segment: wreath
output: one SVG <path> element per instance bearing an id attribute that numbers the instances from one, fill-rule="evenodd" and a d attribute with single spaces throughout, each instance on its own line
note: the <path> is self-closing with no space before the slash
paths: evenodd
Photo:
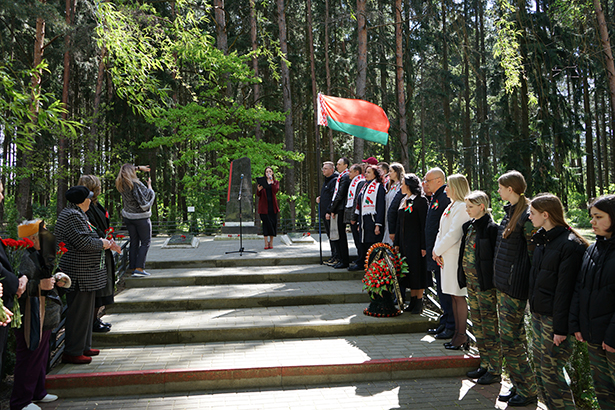
<path id="1" fill-rule="evenodd" d="M 402 313 L 403 306 L 403 302 L 398 282 L 398 278 L 404 277 L 408 271 L 408 267 L 405 258 L 401 258 L 399 254 L 389 245 L 382 243 L 376 243 L 368 251 L 365 262 L 365 274 L 363 278 L 363 289 L 368 292 L 372 301 L 369 308 L 365 309 L 364 314 L 382 317 L 387 316 L 395 316 Z M 398 305 L 400 309 L 395 309 L 393 301 L 393 295 L 396 295 Z"/>

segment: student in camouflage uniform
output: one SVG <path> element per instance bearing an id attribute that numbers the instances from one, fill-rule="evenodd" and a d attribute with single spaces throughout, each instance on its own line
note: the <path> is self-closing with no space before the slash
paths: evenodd
<path id="1" fill-rule="evenodd" d="M 590 246 L 584 254 L 581 269 L 578 275 L 570 309 L 569 331 L 573 333 L 578 341 L 587 341 L 591 371 L 597 398 L 602 409 L 615 409 L 615 237 L 613 233 L 615 229 L 615 195 L 608 195 L 596 199 L 590 206 L 591 225 L 596 235 L 596 242 Z"/>
<path id="2" fill-rule="evenodd" d="M 517 171 L 509 171 L 498 178 L 498 192 L 503 200 L 509 202 L 504 208 L 506 213 L 499 227 L 494 260 L 494 284 L 497 290 L 500 338 L 502 352 L 513 387 L 509 394 L 499 396 L 499 400 L 508 402 L 509 406 L 525 406 L 536 402 L 538 392 L 534 375 L 529 365 L 527 350 L 527 342 L 524 324 L 524 317 L 529 288 L 531 238 L 533 226 L 528 218 L 529 210 L 529 202 L 524 193 L 527 186 L 523 175 Z"/>
<path id="3" fill-rule="evenodd" d="M 460 288 L 467 286 L 468 292 L 468 300 L 473 326 L 473 330 L 480 355 L 481 362 L 478 369 L 468 372 L 467 376 L 471 378 L 477 378 L 477 384 L 490 384 L 500 382 L 502 362 L 497 313 L 496 296 L 496 290 L 493 285 L 493 259 L 498 227 L 493 221 L 489 211 L 490 200 L 487 194 L 481 191 L 473 191 L 465 197 L 466 211 L 472 220 L 463 224 L 463 235 L 461 243 L 458 279 Z"/>
<path id="4" fill-rule="evenodd" d="M 561 409 L 574 410 L 575 406 L 572 394 L 564 376 L 564 367 L 573 351 L 568 328 L 569 310 L 576 279 L 588 242 L 567 224 L 564 217 L 564 209 L 558 197 L 550 194 L 541 194 L 532 200 L 530 206 L 530 218 L 537 231 L 533 237 L 536 247 L 533 254 L 532 267 L 530 274 L 530 284 L 529 301 L 532 314 L 533 344 L 533 355 L 537 384 L 549 410 Z"/>

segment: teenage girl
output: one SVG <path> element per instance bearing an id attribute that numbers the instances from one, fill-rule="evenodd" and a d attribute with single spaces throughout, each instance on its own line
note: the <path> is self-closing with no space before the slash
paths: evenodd
<path id="1" fill-rule="evenodd" d="M 608 195 L 596 199 L 590 206 L 591 225 L 596 236 L 596 242 L 590 246 L 584 254 L 581 269 L 578 275 L 570 309 L 569 331 L 574 334 L 578 341 L 587 342 L 591 371 L 596 395 L 601 409 L 615 409 L 615 339 L 615 238 L 613 234 L 615 227 L 615 195 Z"/>
<path id="2" fill-rule="evenodd" d="M 499 227 L 494 260 L 494 284 L 496 288 L 497 302 L 499 310 L 499 327 L 502 352 L 513 387 L 508 394 L 500 395 L 499 400 L 508 402 L 509 406 L 526 406 L 537 401 L 537 389 L 535 377 L 529 365 L 527 350 L 527 342 L 524 324 L 524 315 L 529 289 L 529 275 L 531 266 L 530 251 L 533 245 L 531 241 L 533 227 L 529 217 L 529 201 L 524 195 L 527 185 L 522 174 L 517 171 L 509 171 L 498 178 L 498 192 L 503 200 L 509 202 L 504 207 L 505 215 Z"/>
<path id="3" fill-rule="evenodd" d="M 476 383 L 485 385 L 500 382 L 502 361 L 499 335 L 496 298 L 496 290 L 493 284 L 493 263 L 494 253 L 498 232 L 498 226 L 493 220 L 489 212 L 490 200 L 486 193 L 482 191 L 473 191 L 465 197 L 466 211 L 471 220 L 463 225 L 463 234 L 461 244 L 458 277 L 460 287 L 467 287 L 468 293 L 468 300 L 475 338 L 481 361 L 479 368 L 467 373 L 468 378 L 478 379 Z"/>
<path id="4" fill-rule="evenodd" d="M 537 231 L 533 237 L 536 247 L 533 254 L 530 282 L 529 301 L 532 314 L 533 342 L 533 358 L 538 386 L 549 409 L 575 409 L 573 397 L 565 378 L 563 369 L 572 353 L 572 347 L 568 323 L 570 306 L 576 280 L 585 250 L 589 244 L 584 238 L 568 225 L 565 219 L 562 203 L 557 196 L 550 194 L 540 194 L 532 200 L 530 206 L 530 218 Z"/>

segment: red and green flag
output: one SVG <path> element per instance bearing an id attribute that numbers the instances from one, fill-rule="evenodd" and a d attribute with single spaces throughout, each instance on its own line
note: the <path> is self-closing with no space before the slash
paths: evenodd
<path id="1" fill-rule="evenodd" d="M 319 93 L 318 98 L 318 125 L 324 125 L 334 130 L 347 133 L 356 137 L 386 145 L 388 141 L 388 132 L 390 125 L 388 118 L 383 109 L 372 103 L 363 100 L 355 99 L 348 99 L 329 96 Z"/>

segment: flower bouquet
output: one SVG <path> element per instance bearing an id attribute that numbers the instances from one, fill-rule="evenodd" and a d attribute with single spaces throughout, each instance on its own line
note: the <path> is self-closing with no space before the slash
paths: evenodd
<path id="1" fill-rule="evenodd" d="M 377 243 L 371 247 L 366 258 L 366 272 L 363 278 L 363 290 L 366 290 L 372 300 L 368 308 L 364 309 L 364 314 L 379 317 L 387 317 L 396 316 L 402 313 L 401 310 L 396 308 L 393 295 L 397 294 L 399 299 L 401 295 L 399 291 L 398 278 L 404 277 L 408 270 L 407 264 L 391 246 L 381 243 Z M 400 305 L 403 303 L 398 301 Z"/>
<path id="2" fill-rule="evenodd" d="M 23 258 L 26 249 L 31 248 L 34 244 L 28 237 L 21 240 L 18 240 L 7 238 L 2 240 L 3 245 L 4 244 L 7 257 L 11 265 L 13 273 L 18 277 L 22 258 Z M 13 317 L 11 324 L 11 328 L 20 328 L 22 324 L 22 315 L 21 313 L 17 295 L 14 296 Z M 4 309 L 0 309 L 1 312 L 0 317 L 0 321 L 6 321 Z"/>

